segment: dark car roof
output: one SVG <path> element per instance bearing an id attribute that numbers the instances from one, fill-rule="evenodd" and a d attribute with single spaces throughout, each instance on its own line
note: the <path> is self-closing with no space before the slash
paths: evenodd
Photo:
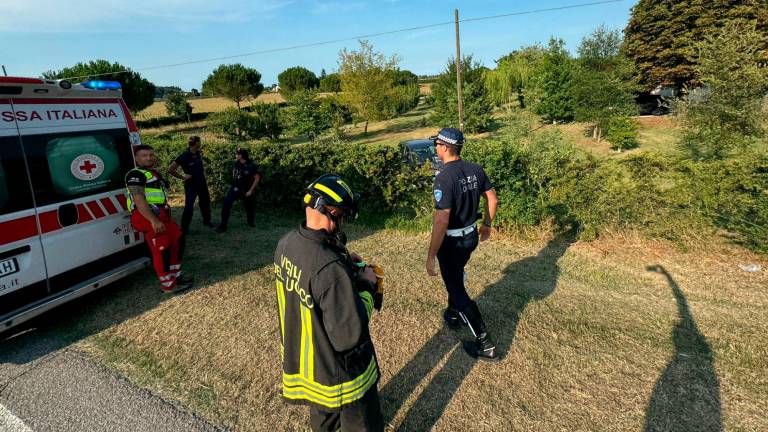
<path id="1" fill-rule="evenodd" d="M 404 141 L 399 144 L 402 146 L 406 146 L 412 149 L 418 149 L 433 146 L 434 142 L 432 140 L 422 139 L 417 139 L 411 140 Z"/>

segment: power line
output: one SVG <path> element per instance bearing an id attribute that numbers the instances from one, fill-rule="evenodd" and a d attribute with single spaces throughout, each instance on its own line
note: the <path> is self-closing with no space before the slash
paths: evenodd
<path id="1" fill-rule="evenodd" d="M 442 22 L 388 31 L 365 34 L 356 36 L 309 43 L 277 48 L 261 50 L 225 56 L 207 58 L 176 63 L 138 68 L 134 71 L 143 71 L 152 70 L 225 60 L 264 54 L 280 52 L 304 48 L 313 47 L 369 38 L 427 29 L 455 24 L 455 21 Z M 586 3 L 539 9 L 463 19 L 458 22 L 475 22 L 509 17 L 557 11 L 624 2 L 627 0 L 603 0 Z M 124 70 L 113 72 L 79 76 L 64 78 L 71 80 L 133 72 L 133 70 Z"/>

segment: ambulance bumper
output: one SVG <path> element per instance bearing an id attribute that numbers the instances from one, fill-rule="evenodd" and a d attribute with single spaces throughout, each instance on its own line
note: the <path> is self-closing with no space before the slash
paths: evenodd
<path id="1" fill-rule="evenodd" d="M 92 292 L 102 287 L 129 275 L 134 272 L 149 266 L 150 262 L 149 258 L 143 257 L 129 262 L 102 274 L 96 276 L 88 280 L 73 286 L 52 296 L 40 300 L 22 309 L 16 310 L 0 317 L 0 332 L 7 330 L 42 314 L 56 307 Z"/>

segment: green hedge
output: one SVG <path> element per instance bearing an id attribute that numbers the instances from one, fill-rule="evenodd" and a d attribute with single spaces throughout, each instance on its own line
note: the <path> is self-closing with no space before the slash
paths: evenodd
<path id="1" fill-rule="evenodd" d="M 461 156 L 481 164 L 493 182 L 500 200 L 497 221 L 501 228 L 532 226 L 548 221 L 577 225 L 583 238 L 593 238 L 609 228 L 639 228 L 654 236 L 684 241 L 687 233 L 726 230 L 739 242 L 754 249 L 768 252 L 768 153 L 755 152 L 725 161 L 705 163 L 675 160 L 653 153 L 641 153 L 614 159 L 600 158 L 572 146 L 556 131 L 531 133 L 525 128 L 512 128 L 513 132 L 491 139 L 469 141 Z M 377 217 L 397 216 L 401 220 L 424 222 L 432 207 L 430 192 L 432 174 L 428 166 L 416 168 L 403 164 L 397 148 L 384 145 L 358 145 L 334 140 L 301 145 L 244 143 L 264 172 L 265 177 L 258 196 L 260 204 L 278 208 L 300 209 L 300 193 L 304 186 L 322 173 L 335 172 L 347 178 L 355 189 L 365 194 L 361 214 Z M 205 144 L 204 155 L 211 192 L 214 198 L 221 198 L 227 190 L 236 143 Z M 145 142 L 155 146 L 164 166 L 186 147 L 183 135 L 148 137 Z"/>

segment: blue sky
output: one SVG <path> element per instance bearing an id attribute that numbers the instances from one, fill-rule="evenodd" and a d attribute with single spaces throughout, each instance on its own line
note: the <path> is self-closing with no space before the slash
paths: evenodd
<path id="1" fill-rule="evenodd" d="M 361 0 L 339 1 L 309 0 L 88 0 L 1 0 L 0 5 L 0 61 L 13 76 L 37 76 L 45 71 L 99 58 L 119 62 L 138 71 L 157 85 L 177 85 L 185 89 L 198 88 L 210 72 L 221 63 L 241 63 L 259 70 L 266 85 L 276 82 L 278 73 L 289 67 L 299 65 L 319 73 L 323 67 L 329 72 L 337 68 L 338 51 L 343 48 L 356 49 L 355 40 L 314 47 L 161 69 L 144 69 L 155 66 L 351 37 L 366 34 L 452 21 L 454 8 L 458 8 L 462 19 L 587 3 L 595 0 L 444 1 L 430 0 Z M 626 0 L 619 3 L 465 23 L 461 26 L 462 54 L 470 54 L 487 66 L 493 67 L 495 59 L 521 46 L 546 41 L 552 35 L 566 40 L 568 48 L 574 51 L 580 40 L 599 25 L 623 29 L 637 0 Z M 421 74 L 439 73 L 454 50 L 453 25 L 369 38 L 377 51 L 401 56 L 400 67 Z"/>

